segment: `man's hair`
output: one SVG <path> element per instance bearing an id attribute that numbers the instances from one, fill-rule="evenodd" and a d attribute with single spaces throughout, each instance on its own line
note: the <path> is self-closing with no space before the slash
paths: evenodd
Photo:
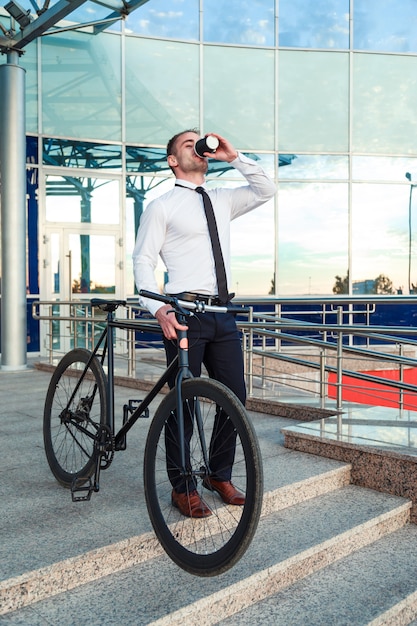
<path id="1" fill-rule="evenodd" d="M 201 135 L 198 129 L 194 128 L 192 129 L 188 129 L 180 132 L 175 135 L 168 141 L 167 146 L 167 156 L 168 156 L 174 153 L 174 150 L 175 144 L 178 138 L 184 134 L 190 132 L 198 134 L 196 135 Z"/>

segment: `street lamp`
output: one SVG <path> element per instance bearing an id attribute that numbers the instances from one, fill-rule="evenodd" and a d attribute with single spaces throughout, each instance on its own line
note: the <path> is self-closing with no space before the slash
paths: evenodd
<path id="1" fill-rule="evenodd" d="M 409 205 L 408 210 L 408 226 L 409 238 L 408 261 L 408 284 L 409 294 L 413 293 L 412 292 L 411 287 L 411 267 L 412 245 L 412 198 L 413 188 L 417 185 L 412 182 L 411 174 L 408 172 L 406 172 L 405 176 L 410 183 Z"/>

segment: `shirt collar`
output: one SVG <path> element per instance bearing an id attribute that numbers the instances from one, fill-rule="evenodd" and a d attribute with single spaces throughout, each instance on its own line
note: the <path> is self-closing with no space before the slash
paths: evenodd
<path id="1" fill-rule="evenodd" d="M 198 187 L 202 187 L 207 190 L 206 184 L 204 181 L 204 183 L 200 185 L 196 185 L 185 180 L 180 179 L 176 179 L 175 182 L 177 186 L 189 188 L 189 189 L 194 190 Z"/>

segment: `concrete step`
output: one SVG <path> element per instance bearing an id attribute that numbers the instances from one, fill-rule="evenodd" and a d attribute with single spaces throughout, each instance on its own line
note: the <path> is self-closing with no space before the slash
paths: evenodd
<path id="1" fill-rule="evenodd" d="M 48 598 L 0 618 L 0 623 L 41 624 L 80 625 L 122 624 L 126 625 L 151 624 L 161 626 L 167 624 L 214 624 L 252 606 L 254 611 L 267 598 L 323 569 L 404 526 L 409 518 L 410 503 L 400 498 L 349 485 L 298 503 L 277 511 L 271 511 L 262 518 L 254 540 L 246 555 L 233 569 L 219 577 L 204 579 L 194 577 L 179 569 L 165 556 L 156 557 L 88 583 L 54 597 Z M 251 623 L 265 623 L 256 617 Z"/>
<path id="2" fill-rule="evenodd" d="M 149 531 L 112 543 L 100 546 L 85 552 L 79 552 L 79 544 L 72 546 L 74 554 L 68 558 L 53 562 L 45 566 L 6 579 L 0 582 L 0 614 L 8 612 L 86 583 L 139 564 L 163 554 L 163 550 L 156 539 L 153 532 Z M 265 492 L 262 513 L 263 517 L 290 506 L 349 484 L 350 465 L 341 464 L 328 468 L 329 463 L 301 453 L 289 453 L 284 451 L 280 459 L 267 456 L 266 483 L 279 482 L 284 484 L 280 487 Z M 68 542 L 67 551 L 73 538 L 71 523 L 64 534 Z M 19 559 L 18 540 L 15 536 L 16 556 L 10 564 L 12 568 Z M 59 549 L 55 538 L 49 537 L 49 542 L 54 538 L 54 544 L 50 546 L 50 552 Z M 145 515 L 143 500 L 138 510 Z M 73 510 L 81 505 L 70 503 Z M 10 543 L 12 540 L 12 529 L 10 529 Z M 103 534 L 107 535 L 107 531 L 103 526 Z M 90 513 L 87 504 L 86 513 Z M 68 494 L 63 489 L 61 493 Z"/>
<path id="3" fill-rule="evenodd" d="M 417 624 L 417 570 L 417 526 L 410 524 L 358 550 L 339 561 L 307 577 L 236 614 L 219 622 L 223 626 L 243 626 L 261 623 L 266 626 L 320 626 L 325 625 L 350 626 L 400 626 L 408 624 Z"/>
<path id="4" fill-rule="evenodd" d="M 285 448 L 281 429 L 290 424 L 290 420 L 260 412 L 251 412 L 262 453 L 265 477 L 265 498 L 262 518 L 253 542 L 243 559 L 228 573 L 211 579 L 199 579 L 179 570 L 162 552 L 152 535 L 143 492 L 142 469 L 143 451 L 149 420 L 143 420 L 129 434 L 127 451 L 116 454 L 110 469 L 102 474 L 101 489 L 89 503 L 72 503 L 68 492 L 57 485 L 46 463 L 42 441 L 42 409 L 50 374 L 29 370 L 17 373 L 3 373 L 0 382 L 0 479 L 0 624 L 80 626 L 125 625 L 139 626 L 161 620 L 171 624 L 178 614 L 183 624 L 212 623 L 227 619 L 253 605 L 259 612 L 268 598 L 318 575 L 320 568 L 324 572 L 388 533 L 394 536 L 409 517 L 409 504 L 403 499 L 350 485 L 351 467 L 347 463 Z M 141 393 L 116 387 L 116 412 L 129 397 L 141 397 Z M 407 600 L 399 592 L 387 609 Z M 151 408 L 151 414 L 160 401 L 158 397 Z M 410 548 L 411 563 L 416 562 Z"/>

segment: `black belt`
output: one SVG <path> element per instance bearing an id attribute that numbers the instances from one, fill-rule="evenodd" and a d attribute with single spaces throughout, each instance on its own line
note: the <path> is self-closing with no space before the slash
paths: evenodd
<path id="1" fill-rule="evenodd" d="M 221 302 L 218 296 L 210 296 L 205 294 L 201 294 L 193 292 L 182 292 L 175 294 L 167 294 L 173 296 L 181 300 L 192 302 L 198 301 L 208 305 L 221 306 L 227 304 Z M 230 300 L 234 295 L 235 294 L 230 294 Z"/>

